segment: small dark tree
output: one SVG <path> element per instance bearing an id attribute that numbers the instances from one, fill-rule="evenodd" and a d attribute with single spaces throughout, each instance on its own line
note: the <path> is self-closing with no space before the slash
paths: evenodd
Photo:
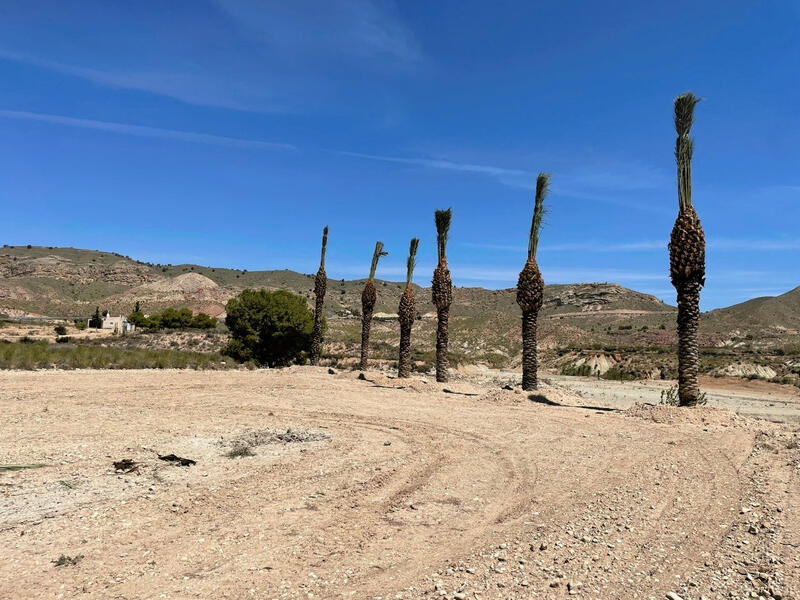
<path id="1" fill-rule="evenodd" d="M 226 323 L 232 338 L 222 352 L 240 362 L 253 361 L 260 365 L 273 367 L 302 362 L 311 349 L 314 316 L 303 297 L 284 290 L 272 291 L 247 289 L 226 304 Z"/>
<path id="2" fill-rule="evenodd" d="M 66 335 L 67 331 L 67 329 L 63 324 L 59 324 L 54 327 L 54 330 L 57 336 L 62 336 Z"/>
<path id="3" fill-rule="evenodd" d="M 95 313 L 92 317 L 89 322 L 89 327 L 92 328 L 98 329 L 102 328 L 102 319 L 99 307 L 96 307 Z"/>
<path id="4" fill-rule="evenodd" d="M 141 311 L 140 302 L 138 301 L 135 302 L 134 311 L 132 312 L 136 313 L 140 313 Z"/>

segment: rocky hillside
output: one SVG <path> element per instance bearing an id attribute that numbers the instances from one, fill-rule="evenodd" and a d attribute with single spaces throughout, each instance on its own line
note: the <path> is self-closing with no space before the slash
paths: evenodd
<path id="1" fill-rule="evenodd" d="M 226 302 L 244 288 L 288 289 L 311 298 L 313 293 L 313 276 L 289 271 L 240 271 L 192 265 L 155 265 L 142 263 L 114 253 L 61 248 L 25 247 L 4 247 L 0 253 L 0 312 L 13 315 L 29 314 L 65 317 L 75 317 L 89 315 L 96 306 L 124 314 L 131 311 L 135 302 L 140 301 L 147 311 L 172 306 L 184 306 L 218 315 L 222 313 Z M 668 313 L 675 310 L 656 298 L 612 284 L 549 285 L 546 290 L 544 314 L 591 317 L 606 314 Z M 517 315 L 514 289 L 497 290 L 463 287 L 454 291 L 453 317 Z M 359 315 L 361 291 L 365 280 L 329 280 L 326 304 L 329 319 Z M 394 314 L 403 287 L 402 283 L 379 280 L 377 284 L 378 294 L 377 312 Z M 419 287 L 417 296 L 420 314 L 434 312 L 428 290 Z"/>

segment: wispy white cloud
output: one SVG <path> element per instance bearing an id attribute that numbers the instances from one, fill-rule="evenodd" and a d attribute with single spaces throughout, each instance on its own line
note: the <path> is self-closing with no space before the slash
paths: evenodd
<path id="1" fill-rule="evenodd" d="M 656 189 L 665 181 L 659 171 L 634 163 L 626 166 L 622 163 L 611 162 L 605 167 L 599 165 L 569 169 L 553 174 L 551 181 L 551 195 L 572 198 L 615 205 L 637 210 L 662 213 L 667 212 L 667 207 L 655 206 L 629 196 L 640 191 Z M 505 186 L 529 190 L 534 189 L 538 172 L 473 162 L 464 162 L 435 157 L 408 157 L 363 153 L 348 151 L 334 151 L 335 154 L 356 158 L 400 164 L 413 165 L 427 168 L 470 173 L 492 177 Z"/>
<path id="2" fill-rule="evenodd" d="M 404 24 L 392 2 L 385 0 L 341 0 L 337 2 L 317 2 L 313 0 L 295 0 L 291 3 L 266 3 L 259 0 L 216 0 L 216 5 L 253 39 L 275 49 L 282 55 L 300 55 L 323 52 L 369 59 L 386 57 L 401 61 L 413 62 L 422 59 L 422 51 L 414 35 Z"/>
<path id="3" fill-rule="evenodd" d="M 83 79 L 96 85 L 110 88 L 141 91 L 166 97 L 190 104 L 227 108 L 242 111 L 285 112 L 285 107 L 281 106 L 268 91 L 262 88 L 262 84 L 248 83 L 229 76 L 225 77 L 195 65 L 170 64 L 166 62 L 159 64 L 144 64 L 134 67 L 89 67 L 46 59 L 27 54 L 0 49 L 0 59 L 12 61 Z"/>
<path id="4" fill-rule="evenodd" d="M 217 0 L 201 10 L 192 3 L 171 6 L 170 19 L 161 18 L 158 11 L 138 12 L 121 29 L 113 11 L 98 11 L 89 7 L 55 3 L 47 10 L 49 44 L 42 44 L 40 33 L 25 36 L 18 34 L 41 20 L 34 6 L 4 12 L 0 28 L 0 58 L 88 81 L 101 87 L 150 93 L 191 104 L 254 112 L 294 112 L 312 110 L 331 100 L 341 86 L 341 75 L 352 81 L 354 75 L 360 75 L 359 84 L 369 87 L 371 82 L 364 72 L 413 71 L 424 63 L 421 47 L 392 2 L 379 0 L 264 2 L 260 0 Z M 84 31 L 74 23 L 91 23 L 93 34 L 77 45 L 70 40 Z"/>
<path id="5" fill-rule="evenodd" d="M 800 238 L 788 239 L 783 238 L 750 240 L 746 239 L 713 238 L 708 241 L 708 248 L 717 251 L 773 251 L 800 250 Z"/>
<path id="6" fill-rule="evenodd" d="M 666 251 L 668 244 L 668 239 L 621 243 L 595 241 L 540 245 L 538 250 L 548 252 L 635 253 L 639 252 Z M 707 248 L 714 252 L 737 251 L 747 252 L 800 250 L 800 238 L 786 239 L 762 239 L 758 240 L 723 238 L 710 238 L 707 243 Z M 526 251 L 527 247 L 519 245 L 513 245 L 474 243 L 464 242 L 462 246 L 500 251 L 521 252 Z"/>
<path id="7" fill-rule="evenodd" d="M 516 176 L 531 176 L 535 182 L 536 174 L 528 171 L 478 164 L 463 163 L 440 159 L 430 158 L 404 157 L 387 156 L 345 151 L 335 151 L 336 154 L 358 158 L 387 162 L 414 165 L 437 169 L 477 173 L 498 177 L 515 175 Z"/>
<path id="8" fill-rule="evenodd" d="M 21 120 L 44 122 L 67 126 L 104 131 L 118 134 L 145 137 L 169 139 L 195 143 L 218 145 L 237 148 L 295 150 L 295 146 L 288 144 L 214 135 L 194 132 L 168 129 L 114 122 L 102 121 L 41 113 L 0 109 L 0 117 Z"/>
<path id="9" fill-rule="evenodd" d="M 539 246 L 539 251 L 552 252 L 618 252 L 622 253 L 629 252 L 646 252 L 656 250 L 665 250 L 667 246 L 667 240 L 655 240 L 625 243 L 606 243 L 598 241 L 590 242 L 581 242 L 554 244 L 544 244 Z M 527 246 L 475 243 L 462 243 L 463 246 L 501 251 L 526 252 Z"/>

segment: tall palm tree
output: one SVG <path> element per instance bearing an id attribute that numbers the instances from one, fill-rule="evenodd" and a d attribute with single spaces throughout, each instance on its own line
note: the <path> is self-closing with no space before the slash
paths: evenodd
<path id="1" fill-rule="evenodd" d="M 674 104 L 674 119 L 677 136 L 675 153 L 677 165 L 677 173 L 679 212 L 671 233 L 669 246 L 670 262 L 670 278 L 677 292 L 678 314 L 677 320 L 678 338 L 678 393 L 680 406 L 693 406 L 697 404 L 700 394 L 697 378 L 699 363 L 699 352 L 697 336 L 700 312 L 699 305 L 701 289 L 705 282 L 705 237 L 700 221 L 692 204 L 691 165 L 693 143 L 689 134 L 693 119 L 694 109 L 699 100 L 693 93 L 687 92 L 676 98 Z"/>
<path id="2" fill-rule="evenodd" d="M 398 377 L 405 378 L 409 377 L 411 372 L 411 361 L 410 357 L 411 343 L 411 331 L 416 314 L 414 290 L 411 283 L 415 264 L 415 259 L 419 243 L 419 238 L 413 238 L 410 243 L 409 254 L 407 262 L 407 276 L 406 285 L 399 304 L 398 313 L 400 328 L 400 341 L 398 367 Z"/>
<path id="3" fill-rule="evenodd" d="M 446 247 L 452 215 L 452 208 L 445 210 L 435 210 L 435 221 L 437 232 L 437 243 L 438 263 L 433 275 L 432 288 L 432 300 L 437 310 L 438 317 L 436 343 L 436 381 L 441 382 L 448 382 L 448 332 L 449 312 L 452 301 L 452 284 L 450 272 L 447 264 Z"/>
<path id="4" fill-rule="evenodd" d="M 325 262 L 328 232 L 328 226 L 325 226 L 323 230 L 320 265 L 315 278 L 315 285 L 314 289 L 315 297 L 315 316 L 312 334 L 311 357 L 311 361 L 312 365 L 318 365 L 320 357 L 322 342 L 322 318 L 324 299 L 327 286 L 327 277 L 325 269 Z"/>
<path id="5" fill-rule="evenodd" d="M 369 352 L 369 341 L 372 317 L 377 298 L 377 293 L 374 283 L 374 279 L 378 263 L 380 257 L 388 255 L 388 252 L 383 251 L 384 243 L 377 240 L 372 259 L 369 277 L 362 292 L 361 300 L 362 304 L 362 331 L 361 344 L 360 369 L 363 371 L 367 369 L 368 356 Z"/>
<path id="6" fill-rule="evenodd" d="M 534 210 L 530 232 L 527 260 L 519 276 L 517 288 L 517 302 L 522 310 L 522 324 L 523 352 L 522 365 L 523 373 L 522 386 L 523 390 L 534 390 L 538 388 L 537 371 L 538 367 L 537 346 L 537 325 L 538 313 L 543 303 L 544 283 L 536 259 L 538 243 L 544 209 L 544 201 L 548 190 L 549 180 L 549 174 L 541 173 L 537 176 Z"/>

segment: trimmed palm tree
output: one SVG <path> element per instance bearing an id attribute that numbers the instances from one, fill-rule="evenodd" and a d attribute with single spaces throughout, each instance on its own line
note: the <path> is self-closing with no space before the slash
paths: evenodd
<path id="1" fill-rule="evenodd" d="M 362 292 L 361 300 L 362 306 L 362 326 L 360 368 L 363 371 L 367 369 L 368 356 L 369 352 L 369 340 L 373 313 L 377 298 L 377 293 L 374 283 L 374 279 L 378 263 L 380 257 L 388 255 L 388 252 L 383 251 L 384 244 L 380 241 L 376 242 L 372 259 L 369 277 Z"/>
<path id="2" fill-rule="evenodd" d="M 312 333 L 311 356 L 311 361 L 312 365 L 317 365 L 320 359 L 322 342 L 322 323 L 324 298 L 327 286 L 327 277 L 325 269 L 325 262 L 328 232 L 328 228 L 326 225 L 323 230 L 320 265 L 315 278 L 314 294 L 315 292 L 315 313 L 314 324 Z"/>
<path id="3" fill-rule="evenodd" d="M 700 315 L 700 291 L 705 282 L 705 241 L 704 232 L 692 202 L 691 165 L 693 143 L 689 134 L 693 119 L 694 108 L 700 99 L 688 91 L 674 100 L 674 119 L 677 136 L 675 153 L 677 165 L 677 179 L 679 211 L 671 233 L 669 246 L 670 262 L 670 278 L 677 292 L 678 315 L 677 319 L 678 341 L 678 393 L 680 406 L 695 406 L 698 402 L 700 394 L 697 378 L 699 363 L 699 351 L 697 335 Z"/>
<path id="4" fill-rule="evenodd" d="M 432 288 L 432 300 L 437 310 L 436 361 L 436 381 L 441 382 L 448 382 L 448 334 L 449 312 L 452 301 L 452 284 L 450 272 L 447 264 L 446 247 L 452 215 L 452 208 L 445 210 L 435 210 L 435 221 L 437 232 L 437 245 L 438 263 L 433 275 Z"/>
<path id="5" fill-rule="evenodd" d="M 537 371 L 538 367 L 537 344 L 537 325 L 538 313 L 543 304 L 544 284 L 536 259 L 539 236 L 544 212 L 544 201 L 548 190 L 549 180 L 549 174 L 541 173 L 537 176 L 534 211 L 530 230 L 527 260 L 519 276 L 516 300 L 522 310 L 522 328 L 523 348 L 522 367 L 523 371 L 522 390 L 536 390 L 538 386 Z"/>
<path id="6" fill-rule="evenodd" d="M 398 377 L 403 378 L 409 377 L 411 372 L 411 331 L 416 314 L 414 290 L 411 283 L 415 264 L 415 259 L 419 243 L 419 238 L 413 238 L 410 243 L 409 254 L 407 262 L 407 276 L 406 285 L 399 304 L 398 315 L 400 326 L 400 341 L 398 367 Z"/>

